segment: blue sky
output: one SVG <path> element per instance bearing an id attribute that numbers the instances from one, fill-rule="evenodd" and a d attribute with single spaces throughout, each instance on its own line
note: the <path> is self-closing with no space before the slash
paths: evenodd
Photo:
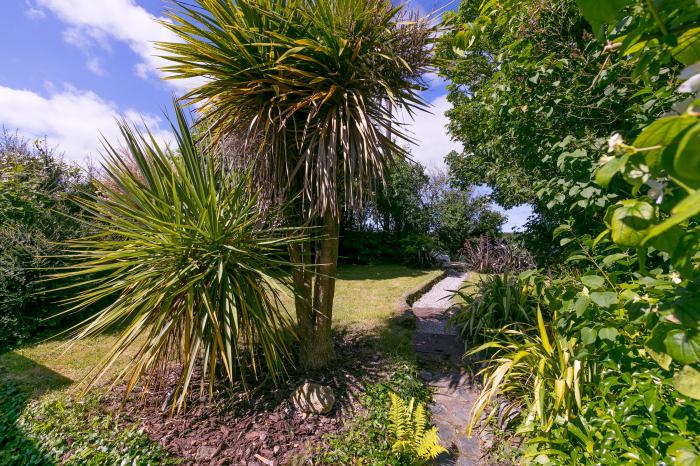
<path id="1" fill-rule="evenodd" d="M 0 55 L 4 63 L 0 68 L 0 126 L 30 138 L 45 137 L 65 154 L 67 159 L 81 163 L 98 158 L 100 133 L 112 140 L 119 138 L 114 119 L 124 117 L 132 121 L 143 121 L 160 137 L 167 139 L 166 124 L 162 116 L 173 95 L 181 94 L 191 83 L 180 81 L 163 81 L 158 68 L 164 63 L 154 55 L 152 40 L 170 40 L 169 32 L 155 21 L 162 16 L 165 3 L 161 0 L 3 0 L 3 13 L 0 17 Z M 446 119 L 443 112 L 449 108 L 443 81 L 434 78 L 424 98 L 433 104 L 432 113 L 420 115 L 410 124 L 418 144 L 412 151 L 415 159 L 429 167 L 444 169 L 443 156 L 453 149 L 460 150 L 460 145 L 450 140 L 445 131 Z M 509 210 L 506 231 L 521 226 L 529 213 L 529 207 Z M 411 5 L 425 12 L 445 6 L 445 1 L 414 0 Z"/>

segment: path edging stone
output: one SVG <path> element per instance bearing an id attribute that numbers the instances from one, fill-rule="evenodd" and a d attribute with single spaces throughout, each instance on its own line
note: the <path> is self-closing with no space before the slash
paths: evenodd
<path id="1" fill-rule="evenodd" d="M 418 286 L 412 290 L 405 293 L 398 299 L 395 308 L 395 313 L 400 316 L 408 318 L 413 316 L 412 307 L 413 303 L 417 301 L 420 297 L 426 293 L 437 283 L 445 278 L 448 273 L 448 269 L 444 269 L 439 275 L 427 282 Z"/>

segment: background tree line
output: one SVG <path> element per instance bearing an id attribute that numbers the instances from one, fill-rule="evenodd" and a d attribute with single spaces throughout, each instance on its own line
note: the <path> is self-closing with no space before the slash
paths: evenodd
<path id="1" fill-rule="evenodd" d="M 385 183 L 378 186 L 376 196 L 361 208 L 346 212 L 341 220 L 340 260 L 357 263 L 403 263 L 422 266 L 434 265 L 439 254 L 456 258 L 465 241 L 484 235 L 497 236 L 506 218 L 493 208 L 491 199 L 470 186 L 453 187 L 450 183 L 446 174 L 438 170 L 427 170 L 423 165 L 406 159 L 398 161 L 389 169 Z"/>

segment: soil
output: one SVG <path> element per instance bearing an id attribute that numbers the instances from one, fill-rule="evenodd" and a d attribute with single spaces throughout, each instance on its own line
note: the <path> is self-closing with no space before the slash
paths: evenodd
<path id="1" fill-rule="evenodd" d="M 389 365 L 378 357 L 370 344 L 358 337 L 343 335 L 336 343 L 338 358 L 335 367 L 321 374 L 291 376 L 285 384 L 276 387 L 270 382 L 261 384 L 246 397 L 242 393 L 232 396 L 220 386 L 210 401 L 208 395 L 191 397 L 185 412 L 170 416 L 169 390 L 174 384 L 177 374 L 174 370 L 162 378 L 161 388 L 135 389 L 122 409 L 125 420 L 139 423 L 150 438 L 164 446 L 173 456 L 183 459 L 186 465 L 239 465 L 258 466 L 315 464 L 312 459 L 323 444 L 323 435 L 343 432 L 345 422 L 360 413 L 362 409 L 357 400 L 365 384 L 380 381 Z M 330 386 L 334 389 L 336 400 L 333 410 L 327 415 L 306 414 L 296 411 L 289 400 L 292 392 L 306 380 Z M 123 399 L 123 387 L 114 391 L 106 402 L 112 407 L 118 406 Z M 199 381 L 194 380 L 191 387 L 199 387 Z"/>

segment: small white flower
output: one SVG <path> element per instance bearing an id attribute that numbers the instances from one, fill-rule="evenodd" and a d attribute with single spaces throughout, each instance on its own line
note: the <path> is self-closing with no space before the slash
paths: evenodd
<path id="1" fill-rule="evenodd" d="M 608 141 L 608 152 L 610 153 L 614 152 L 618 150 L 623 146 L 624 142 L 623 138 L 622 137 L 619 133 L 613 133 L 615 134 L 611 135 Z"/>
<path id="2" fill-rule="evenodd" d="M 671 281 L 675 284 L 680 284 L 682 280 L 677 272 L 672 272 L 670 275 Z"/>
<path id="3" fill-rule="evenodd" d="M 649 179 L 645 182 L 651 188 L 648 193 L 648 196 L 656 201 L 657 204 L 661 204 L 663 202 L 663 198 L 665 185 L 666 184 L 654 179 Z"/>
<path id="4" fill-rule="evenodd" d="M 589 290 L 585 285 L 582 290 L 582 292 L 585 296 L 589 296 Z"/>

